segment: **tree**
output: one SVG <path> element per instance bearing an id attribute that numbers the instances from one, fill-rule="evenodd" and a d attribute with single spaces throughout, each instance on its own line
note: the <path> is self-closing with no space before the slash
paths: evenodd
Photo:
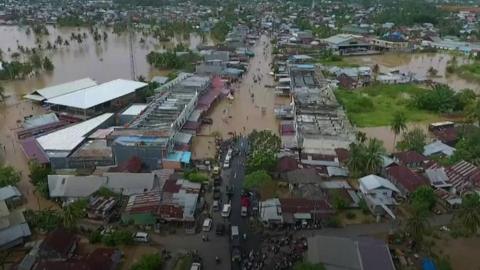
<path id="1" fill-rule="evenodd" d="M 334 209 L 337 210 L 337 211 L 346 209 L 348 207 L 348 203 L 341 195 L 337 190 L 334 190 L 332 193 L 332 200 Z"/>
<path id="2" fill-rule="evenodd" d="M 20 180 L 20 175 L 13 167 L 9 166 L 0 166 L 0 188 L 3 187 L 10 185 L 16 185 Z"/>
<path id="3" fill-rule="evenodd" d="M 432 210 L 435 205 L 436 201 L 436 196 L 432 188 L 425 186 L 421 187 L 420 187 L 413 192 L 410 197 L 411 201 L 411 205 L 416 208 L 421 208 L 425 209 L 429 211 Z"/>
<path id="4" fill-rule="evenodd" d="M 477 233 L 480 226 L 480 196 L 476 193 L 468 194 L 462 197 L 462 202 L 460 208 L 455 217 L 468 233 L 473 234 Z"/>
<path id="5" fill-rule="evenodd" d="M 451 162 L 456 162 L 462 160 L 468 161 L 477 165 L 480 165 L 480 130 L 474 128 L 474 130 L 466 132 L 460 140 L 455 146 L 456 150 L 451 158 Z"/>
<path id="6" fill-rule="evenodd" d="M 218 22 L 212 27 L 211 32 L 212 38 L 220 42 L 224 42 L 227 35 L 230 30 L 230 26 L 224 21 L 222 20 Z"/>
<path id="7" fill-rule="evenodd" d="M 409 212 L 409 216 L 406 221 L 405 225 L 405 229 L 417 243 L 418 247 L 423 242 L 423 238 L 426 233 L 430 227 L 428 220 L 428 212 L 423 208 L 419 208 L 411 206 Z"/>
<path id="8" fill-rule="evenodd" d="M 414 102 L 415 106 L 419 109 L 425 110 L 442 113 L 451 112 L 459 109 L 458 97 L 454 91 L 447 85 L 437 85 L 430 91 L 425 91 L 421 92 L 415 96 Z"/>
<path id="9" fill-rule="evenodd" d="M 426 135 L 422 129 L 419 128 L 415 128 L 410 131 L 406 133 L 403 135 L 403 139 L 397 143 L 397 149 L 398 149 L 402 151 L 414 151 L 418 153 L 423 153 L 425 145 L 426 145 Z"/>
<path id="10" fill-rule="evenodd" d="M 325 269 L 324 265 L 320 263 L 318 264 L 314 264 L 307 262 L 301 261 L 303 262 L 298 262 L 293 266 L 293 270 L 325 270 Z"/>
<path id="11" fill-rule="evenodd" d="M 372 67 L 372 71 L 374 75 L 374 81 L 377 81 L 378 75 L 380 71 L 380 68 L 378 64 L 376 64 Z"/>
<path id="12" fill-rule="evenodd" d="M 50 59 L 47 57 L 45 57 L 43 61 L 43 68 L 47 71 L 52 71 L 54 70 L 54 66 Z"/>
<path id="13" fill-rule="evenodd" d="M 162 268 L 163 262 L 162 256 L 159 254 L 146 254 L 141 257 L 138 262 L 137 262 L 131 266 L 130 270 L 157 270 Z"/>
<path id="14" fill-rule="evenodd" d="M 395 114 L 394 112 L 393 118 L 390 124 L 390 127 L 394 134 L 394 146 L 396 142 L 396 137 L 402 132 L 407 129 L 406 122 L 407 119 L 406 118 L 405 114 L 402 112 L 396 112 Z"/>
<path id="15" fill-rule="evenodd" d="M 476 124 L 480 125 L 480 99 L 476 99 L 478 100 L 472 101 L 467 105 L 465 106 L 464 111 L 466 118 L 466 120 L 472 123 L 478 123 Z"/>
<path id="16" fill-rule="evenodd" d="M 255 171 L 247 175 L 246 176 L 243 185 L 246 189 L 251 189 L 260 188 L 265 185 L 271 182 L 272 180 L 271 176 L 269 175 L 267 171 L 263 170 L 258 170 L 260 171 Z"/>
<path id="17" fill-rule="evenodd" d="M 69 204 L 69 205 L 63 208 L 62 215 L 63 223 L 64 227 L 69 228 L 74 228 L 77 223 L 79 219 L 83 218 L 85 215 L 85 209 L 87 205 L 88 204 L 86 200 L 79 200 Z"/>
<path id="18" fill-rule="evenodd" d="M 368 139 L 370 140 L 358 143 L 350 143 L 350 153 L 349 158 L 347 162 L 347 166 L 350 172 L 353 177 L 359 177 L 370 174 L 375 174 L 379 173 L 383 164 L 382 156 L 385 152 L 383 145 L 379 140 L 375 139 Z"/>
<path id="19" fill-rule="evenodd" d="M 366 174 L 375 174 L 379 173 L 381 169 L 383 164 L 383 160 L 382 155 L 385 154 L 385 150 L 383 146 L 382 142 L 377 139 L 369 139 L 366 147 L 365 156 L 365 164 Z"/>
<path id="20" fill-rule="evenodd" d="M 37 191 L 41 193 L 44 197 L 48 198 L 49 194 L 48 183 L 48 176 L 51 172 L 51 171 L 50 167 L 40 164 L 35 161 L 33 161 L 29 163 L 29 170 L 30 172 L 29 177 L 31 182 L 35 187 Z"/>

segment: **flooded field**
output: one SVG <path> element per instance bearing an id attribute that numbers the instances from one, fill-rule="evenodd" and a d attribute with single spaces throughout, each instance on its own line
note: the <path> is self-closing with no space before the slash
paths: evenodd
<path id="1" fill-rule="evenodd" d="M 48 40 L 53 44 L 57 37 L 61 36 L 63 40 L 68 40 L 71 45 L 61 47 L 54 50 L 42 50 L 43 54 L 49 57 L 55 66 L 55 70 L 51 74 L 44 73 L 38 76 L 23 80 L 9 81 L 0 81 L 6 90 L 6 94 L 11 96 L 7 102 L 11 104 L 18 101 L 17 97 L 38 88 L 86 77 L 90 77 L 100 83 L 118 78 L 131 79 L 129 43 L 127 32 L 119 35 L 113 33 L 111 28 L 99 28 L 100 35 L 105 31 L 108 35 L 108 39 L 95 42 L 88 28 L 80 28 L 66 27 L 60 28 L 48 27 L 49 35 L 37 36 L 32 33 L 26 34 L 27 28 L 14 26 L 0 26 L 0 48 L 3 52 L 4 58 L 8 60 L 13 52 L 18 51 L 18 46 L 32 48 L 38 46 L 37 37 L 44 48 Z M 190 49 L 194 49 L 202 42 L 202 38 L 196 34 L 191 34 L 187 40 L 180 36 L 168 42 L 160 42 L 152 37 L 145 37 L 137 33 L 134 37 L 134 49 L 136 76 L 142 75 L 148 79 L 161 73 L 161 72 L 149 66 L 145 56 L 152 50 L 161 51 L 175 46 L 180 43 L 187 45 Z M 80 43 L 70 39 L 72 33 L 79 34 L 87 33 L 87 37 Z M 142 38 L 145 42 L 141 43 Z"/>
<path id="2" fill-rule="evenodd" d="M 455 90 L 461 90 L 467 88 L 472 89 L 478 93 L 480 93 L 480 85 L 472 81 L 468 81 L 453 74 L 447 74 L 446 69 L 448 62 L 455 56 L 445 53 L 419 53 L 415 54 L 399 53 L 388 53 L 388 54 L 368 56 L 358 56 L 345 58 L 347 61 L 361 65 L 373 66 L 378 63 L 381 72 L 387 72 L 393 69 L 397 69 L 401 72 L 412 72 L 423 78 L 428 78 L 434 81 L 447 84 Z M 470 59 L 460 56 L 456 56 L 457 63 L 460 65 L 470 63 Z M 437 75 L 433 77 L 429 77 L 428 71 L 432 67 L 438 71 Z"/>
<path id="3" fill-rule="evenodd" d="M 367 136 L 367 138 L 375 138 L 383 142 L 385 149 L 389 152 L 395 152 L 394 143 L 394 134 L 389 126 L 381 126 L 379 127 L 375 127 L 359 128 L 358 131 L 364 132 Z M 411 130 L 415 128 L 419 128 L 423 130 L 428 137 L 428 123 L 407 123 L 407 130 Z M 401 134 L 396 137 L 396 142 L 402 140 L 402 136 Z"/>

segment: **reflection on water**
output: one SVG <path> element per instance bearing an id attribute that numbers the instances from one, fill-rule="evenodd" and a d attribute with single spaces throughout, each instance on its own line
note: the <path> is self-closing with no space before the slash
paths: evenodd
<path id="1" fill-rule="evenodd" d="M 446 69 L 448 62 L 454 57 L 450 54 L 444 53 L 419 53 L 415 54 L 399 53 L 388 53 L 388 54 L 369 56 L 363 56 L 349 57 L 348 60 L 354 63 L 371 66 L 378 64 L 381 72 L 387 72 L 394 68 L 406 73 L 411 72 L 419 75 L 419 77 L 428 77 L 428 71 L 430 67 L 435 68 L 438 72 L 437 76 L 430 78 L 434 81 L 450 85 L 453 89 L 458 90 L 469 88 L 474 90 L 478 93 L 480 93 L 480 86 L 478 83 L 469 81 L 452 74 L 447 74 Z M 458 65 L 467 64 L 471 61 L 468 58 L 456 56 Z"/>
<path id="2" fill-rule="evenodd" d="M 70 46 L 43 52 L 50 57 L 55 66 L 55 70 L 50 74 L 45 73 L 35 77 L 22 80 L 1 82 L 10 97 L 8 103 L 14 103 L 18 101 L 18 97 L 34 89 L 69 81 L 85 77 L 90 77 L 100 83 L 118 78 L 131 78 L 128 35 L 126 33 L 119 35 L 113 34 L 111 28 L 100 28 L 99 33 L 107 32 L 109 38 L 105 41 L 95 42 L 88 28 L 74 28 L 70 27 L 56 28 L 49 26 L 49 35 L 40 37 L 41 44 L 44 48 L 47 41 L 54 42 L 59 35 L 70 42 Z M 142 75 L 148 78 L 162 73 L 149 66 L 145 56 L 152 50 L 162 51 L 175 46 L 179 43 L 188 44 L 189 48 L 194 49 L 202 43 L 202 38 L 196 34 L 190 34 L 188 40 L 183 40 L 181 35 L 169 42 L 160 42 L 151 37 L 143 37 L 139 34 L 135 34 L 134 38 L 135 66 L 137 76 Z M 27 36 L 25 27 L 9 26 L 0 26 L 0 49 L 4 52 L 4 56 L 8 59 L 11 54 L 17 50 L 18 45 L 30 48 L 37 46 L 36 41 L 37 37 L 33 33 Z M 81 43 L 70 39 L 71 33 L 87 33 L 88 37 Z M 145 40 L 144 44 L 139 42 L 141 38 Z"/>

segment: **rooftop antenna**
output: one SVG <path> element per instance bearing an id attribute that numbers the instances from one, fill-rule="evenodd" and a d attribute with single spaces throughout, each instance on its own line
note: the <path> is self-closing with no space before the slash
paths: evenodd
<path id="1" fill-rule="evenodd" d="M 129 12 L 128 16 L 128 20 L 127 24 L 129 39 L 129 45 L 130 61 L 131 80 L 136 80 L 135 61 L 135 59 L 133 47 L 133 32 L 131 20 L 131 15 Z"/>

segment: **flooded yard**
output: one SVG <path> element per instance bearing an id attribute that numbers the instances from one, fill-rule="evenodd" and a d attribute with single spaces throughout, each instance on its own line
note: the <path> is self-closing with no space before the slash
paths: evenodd
<path id="1" fill-rule="evenodd" d="M 417 53 L 413 54 L 405 53 L 389 53 L 381 55 L 359 56 L 344 58 L 349 62 L 360 65 L 373 66 L 378 63 L 381 72 L 388 72 L 393 69 L 397 69 L 401 72 L 407 73 L 412 72 L 416 74 L 421 78 L 429 78 L 436 82 L 449 84 L 454 90 L 461 90 L 467 88 L 472 89 L 478 93 L 480 93 L 480 84 L 473 81 L 469 81 L 452 74 L 447 74 L 446 69 L 448 62 L 452 60 L 454 56 L 446 53 Z M 456 56 L 456 60 L 459 65 L 471 63 L 468 58 L 460 56 Z M 429 77 L 428 71 L 432 67 L 438 71 L 437 75 L 433 77 Z"/>

